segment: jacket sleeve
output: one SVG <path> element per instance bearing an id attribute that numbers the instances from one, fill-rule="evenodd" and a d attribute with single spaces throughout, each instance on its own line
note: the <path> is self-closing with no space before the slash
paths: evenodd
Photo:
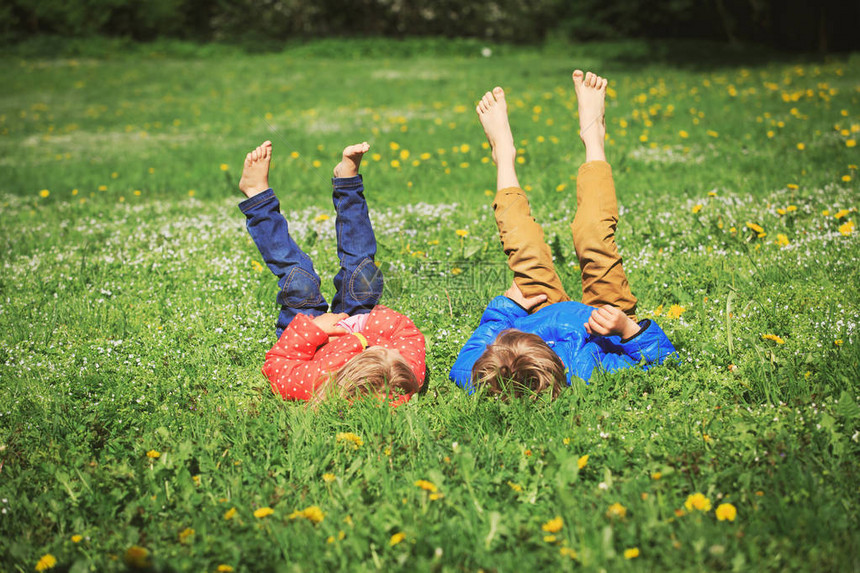
<path id="1" fill-rule="evenodd" d="M 497 296 L 489 303 L 482 316 L 478 327 L 473 333 L 463 347 L 450 371 L 449 378 L 462 388 L 466 389 L 469 393 L 473 393 L 475 389 L 471 381 L 472 367 L 488 346 L 495 340 L 499 333 L 506 329 L 512 328 L 515 319 L 527 316 L 527 311 L 505 296 Z"/>
<path id="2" fill-rule="evenodd" d="M 315 382 L 322 373 L 322 364 L 314 359 L 318 349 L 328 341 L 328 336 L 308 317 L 299 313 L 290 323 L 274 346 L 268 351 L 262 370 L 270 382 L 273 392 L 285 399 L 307 400 L 312 396 Z"/>
<path id="3" fill-rule="evenodd" d="M 381 316 L 383 322 L 388 325 L 379 336 L 385 340 L 386 346 L 398 350 L 409 365 L 419 382 L 419 386 L 423 385 L 426 371 L 426 361 L 425 338 L 409 317 L 379 305 L 374 312 L 375 316 Z"/>
<path id="4" fill-rule="evenodd" d="M 625 340 L 621 340 L 616 337 L 607 337 L 607 344 L 603 347 L 611 346 L 614 352 L 609 352 L 599 360 L 602 367 L 609 372 L 643 363 L 642 367 L 646 370 L 655 365 L 660 364 L 671 355 L 675 354 L 676 350 L 662 329 L 653 321 L 647 319 L 640 322 L 641 330 L 634 336 Z"/>

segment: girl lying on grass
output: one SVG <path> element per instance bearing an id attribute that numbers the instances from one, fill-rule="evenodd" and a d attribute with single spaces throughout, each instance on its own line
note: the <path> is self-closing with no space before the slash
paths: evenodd
<path id="1" fill-rule="evenodd" d="M 239 187 L 247 198 L 238 205 L 247 218 L 246 225 L 266 264 L 278 279 L 279 292 L 276 299 L 280 309 L 276 325 L 277 342 L 267 354 L 262 370 L 269 380 L 274 392 L 286 399 L 320 401 L 331 396 L 347 397 L 370 394 L 390 397 L 393 405 L 405 402 L 421 387 L 425 377 L 425 338 L 408 317 L 377 304 L 383 289 L 383 276 L 375 263 L 376 243 L 364 195 L 363 180 L 357 171 L 363 155 L 370 148 L 366 142 L 344 148 L 342 160 L 334 167 L 333 201 L 336 212 L 336 233 L 340 269 L 333 282 L 337 290 L 330 308 L 320 291 L 320 280 L 310 259 L 291 238 L 287 221 L 280 212 L 278 199 L 268 184 L 268 172 L 272 154 L 272 143 L 267 141 L 246 156 Z"/>
<path id="2" fill-rule="evenodd" d="M 676 350 L 661 329 L 652 320 L 635 321 L 636 299 L 631 293 L 614 238 L 618 215 L 612 172 L 604 153 L 605 132 L 604 103 L 607 79 L 577 70 L 572 75 L 579 108 L 580 136 L 586 148 L 586 163 L 580 167 L 577 180 L 577 211 L 571 227 L 581 270 L 582 303 L 570 301 L 554 268 L 550 249 L 545 243 L 541 227 L 532 218 L 527 197 L 519 185 L 515 169 L 516 150 L 508 118 L 504 91 L 499 86 L 484 95 L 476 110 L 488 138 L 497 170 L 497 192 L 493 206 L 503 248 L 515 278 L 509 290 L 491 301 L 480 320 L 480 324 L 460 352 L 449 377 L 470 392 L 484 385 L 490 394 L 533 395 L 548 390 L 554 398 L 574 376 L 587 382 L 596 366 L 611 371 L 643 364 L 644 369 L 663 361 Z"/>

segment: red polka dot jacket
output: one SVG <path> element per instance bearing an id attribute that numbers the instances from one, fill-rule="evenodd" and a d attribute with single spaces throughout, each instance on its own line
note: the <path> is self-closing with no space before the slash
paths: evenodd
<path id="1" fill-rule="evenodd" d="M 298 313 L 283 332 L 280 338 L 267 354 L 262 370 L 270 382 L 273 392 L 286 399 L 299 400 L 308 400 L 319 383 L 323 380 L 322 374 L 335 372 L 363 350 L 362 342 L 356 335 L 348 334 L 334 338 L 329 343 L 327 334 L 312 322 L 312 317 Z M 398 350 L 414 372 L 421 387 L 425 374 L 425 343 L 423 335 L 409 318 L 382 305 L 377 305 L 372 310 L 362 334 L 367 341 L 367 346 L 379 346 Z M 409 400 L 410 394 L 395 401 L 401 403 Z"/>

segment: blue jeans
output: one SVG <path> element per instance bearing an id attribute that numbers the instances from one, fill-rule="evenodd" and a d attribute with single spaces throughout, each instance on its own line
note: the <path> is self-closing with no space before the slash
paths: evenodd
<path id="1" fill-rule="evenodd" d="M 298 313 L 317 316 L 328 311 L 329 306 L 320 291 L 320 279 L 313 267 L 313 263 L 290 236 L 288 223 L 281 213 L 279 202 L 271 188 L 242 202 L 238 206 L 246 217 L 246 226 L 268 267 L 278 279 L 279 290 L 276 299 L 280 309 L 276 325 L 276 336 L 280 335 Z M 383 289 L 383 275 L 375 265 L 376 243 L 364 195 L 363 178 L 359 175 L 351 178 L 333 178 L 333 201 L 336 212 L 336 223 L 337 246 L 340 269 L 333 281 L 336 291 L 331 307 L 331 312 L 351 315 L 367 313 L 377 304 Z"/>

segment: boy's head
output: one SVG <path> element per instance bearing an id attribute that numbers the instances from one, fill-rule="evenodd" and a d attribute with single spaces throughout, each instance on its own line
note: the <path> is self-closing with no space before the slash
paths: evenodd
<path id="1" fill-rule="evenodd" d="M 317 402 L 332 396 L 348 397 L 377 394 L 402 395 L 415 394 L 419 389 L 419 382 L 408 363 L 398 351 L 373 345 L 351 359 L 338 370 L 327 376 L 325 381 L 318 387 L 313 400 Z"/>
<path id="2" fill-rule="evenodd" d="M 502 332 L 477 360 L 472 369 L 472 381 L 477 386 L 486 386 L 490 394 L 501 394 L 519 397 L 525 395 L 534 396 L 548 389 L 554 399 L 566 384 L 565 367 L 560 358 L 538 335 L 511 329 Z"/>

